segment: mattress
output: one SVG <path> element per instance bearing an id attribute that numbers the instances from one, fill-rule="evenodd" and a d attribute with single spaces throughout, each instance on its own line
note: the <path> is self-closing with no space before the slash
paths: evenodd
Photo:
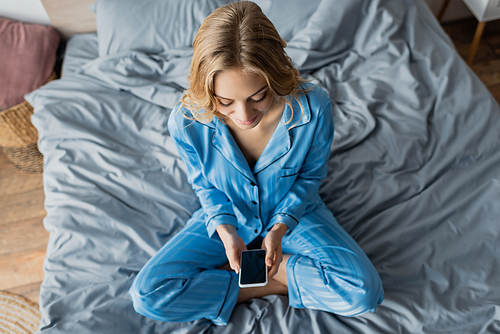
<path id="1" fill-rule="evenodd" d="M 118 32 L 106 41 L 99 22 L 109 22 L 108 16 L 98 20 L 98 34 L 78 35 L 69 40 L 61 79 L 51 82 L 25 97 L 36 108 L 32 120 L 39 133 L 39 148 L 44 157 L 45 227 L 50 233 L 40 298 L 42 318 L 38 333 L 455 333 L 500 333 L 500 106 L 462 59 L 422 0 L 325 0 L 308 2 L 257 1 L 288 42 L 287 51 L 303 76 L 324 88 L 330 95 L 336 125 L 327 176 L 320 189 L 321 197 L 343 227 L 364 250 L 381 276 L 386 297 L 375 312 L 347 318 L 320 311 L 290 308 L 287 296 L 268 296 L 237 305 L 227 326 L 214 326 L 208 319 L 182 323 L 157 322 L 134 313 L 128 290 L 136 274 L 150 257 L 184 225 L 200 204 L 187 181 L 185 167 L 172 142 L 166 127 L 168 115 L 186 87 L 192 49 L 184 45 L 171 46 L 155 51 L 115 44 Z M 195 19 L 192 26 L 182 26 L 189 38 L 197 28 Z M 186 1 L 187 11 L 195 11 L 196 1 Z"/>

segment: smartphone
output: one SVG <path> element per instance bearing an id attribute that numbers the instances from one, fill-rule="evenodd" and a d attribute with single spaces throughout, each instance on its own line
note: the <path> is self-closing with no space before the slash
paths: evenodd
<path id="1" fill-rule="evenodd" d="M 239 286 L 242 288 L 263 286 L 267 285 L 268 281 L 268 269 L 265 263 L 266 251 L 261 249 L 244 251 L 243 251 L 241 255 L 241 263 L 239 277 Z"/>

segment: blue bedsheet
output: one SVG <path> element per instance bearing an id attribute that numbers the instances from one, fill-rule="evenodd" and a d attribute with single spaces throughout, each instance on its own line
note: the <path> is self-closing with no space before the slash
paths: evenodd
<path id="1" fill-rule="evenodd" d="M 500 333 L 500 107 L 456 52 L 453 46 L 422 0 L 319 0 L 282 5 L 284 1 L 263 1 L 258 2 L 288 41 L 287 51 L 303 75 L 325 88 L 331 96 L 336 126 L 328 177 L 319 192 L 342 226 L 355 238 L 374 264 L 384 283 L 385 299 L 375 312 L 348 319 L 323 312 L 289 308 L 285 296 L 270 296 L 238 305 L 227 327 L 215 327 L 205 320 L 186 323 L 160 323 L 135 314 L 127 292 L 133 279 L 143 265 L 186 221 L 200 205 L 186 178 L 185 169 L 167 132 L 166 121 L 186 85 L 192 49 L 182 45 L 153 54 L 137 50 L 119 50 L 113 54 L 98 54 L 96 36 L 87 39 L 84 53 L 69 51 L 63 78 L 52 82 L 26 96 L 35 109 L 32 120 L 39 133 L 39 148 L 44 156 L 45 226 L 50 233 L 40 299 L 42 318 L 39 333 L 374 333 Z M 195 30 L 196 19 L 188 30 Z"/>

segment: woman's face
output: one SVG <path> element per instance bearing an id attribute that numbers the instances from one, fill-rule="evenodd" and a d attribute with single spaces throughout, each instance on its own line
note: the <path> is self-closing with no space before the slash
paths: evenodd
<path id="1" fill-rule="evenodd" d="M 219 112 L 230 119 L 235 125 L 244 130 L 255 128 L 260 122 L 266 112 L 272 104 L 273 98 L 266 81 L 262 75 L 254 73 L 246 72 L 240 69 L 231 69 L 218 72 L 214 79 L 214 89 L 217 102 L 217 108 Z"/>

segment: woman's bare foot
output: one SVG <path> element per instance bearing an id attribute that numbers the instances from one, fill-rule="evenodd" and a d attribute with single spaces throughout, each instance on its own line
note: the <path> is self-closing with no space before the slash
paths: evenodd
<path id="1" fill-rule="evenodd" d="M 267 285 L 263 287 L 245 288 L 241 288 L 238 296 L 237 303 L 241 303 L 246 301 L 252 298 L 257 298 L 275 294 L 278 295 L 287 295 L 288 293 L 286 267 L 290 254 L 283 254 L 283 259 L 281 263 L 278 271 L 275 276 L 271 279 Z M 226 264 L 217 268 L 217 269 L 224 270 L 232 271 L 232 270 L 227 262 Z"/>
<path id="2" fill-rule="evenodd" d="M 283 254 L 283 258 L 278 270 L 278 271 L 273 278 L 275 280 L 286 286 L 288 286 L 287 279 L 286 266 L 291 254 Z"/>
<path id="3" fill-rule="evenodd" d="M 241 288 L 238 296 L 237 303 L 241 303 L 253 298 L 258 298 L 263 297 L 269 295 L 288 295 L 288 288 L 284 285 L 276 280 L 271 279 L 266 286 L 261 287 L 245 288 Z"/>

